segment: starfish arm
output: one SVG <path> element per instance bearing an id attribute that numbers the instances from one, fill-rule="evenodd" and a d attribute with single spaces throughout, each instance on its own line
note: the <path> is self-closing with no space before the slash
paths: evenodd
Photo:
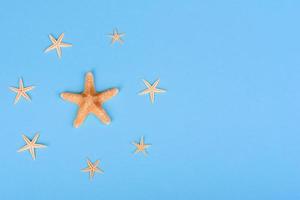
<path id="1" fill-rule="evenodd" d="M 94 166 L 96 167 L 96 165 L 97 167 L 100 161 L 98 160 L 96 160 L 93 165 Z"/>
<path id="2" fill-rule="evenodd" d="M 80 170 L 83 172 L 89 172 L 90 171 L 90 167 L 86 167 L 86 168 Z"/>
<path id="3" fill-rule="evenodd" d="M 96 93 L 95 89 L 94 80 L 93 74 L 90 72 L 89 71 L 86 75 L 85 80 L 85 86 L 84 93 L 87 94 L 94 94 Z"/>
<path id="4" fill-rule="evenodd" d="M 73 45 L 71 44 L 61 42 L 60 45 L 60 47 L 71 47 Z"/>
<path id="5" fill-rule="evenodd" d="M 29 150 L 33 160 L 35 160 L 36 156 L 35 155 L 35 149 L 33 148 L 29 148 Z"/>
<path id="6" fill-rule="evenodd" d="M 61 93 L 61 98 L 68 101 L 76 104 L 80 104 L 80 103 L 82 100 L 82 96 L 79 94 L 69 93 L 65 92 L 67 93 Z"/>
<path id="7" fill-rule="evenodd" d="M 34 144 L 34 148 L 46 148 L 48 146 L 41 144 Z"/>
<path id="8" fill-rule="evenodd" d="M 118 39 L 118 40 L 120 44 L 123 44 L 124 42 L 125 41 L 121 38 Z"/>
<path id="9" fill-rule="evenodd" d="M 89 112 L 87 108 L 85 107 L 87 106 L 82 105 L 84 106 L 80 107 L 79 108 L 76 119 L 74 121 L 73 126 L 76 128 L 78 128 L 83 122 L 87 116 Z"/>
<path id="10" fill-rule="evenodd" d="M 98 102 L 104 102 L 108 100 L 118 94 L 119 90 L 116 88 L 112 88 L 98 94 L 97 93 L 97 98 Z"/>
<path id="11" fill-rule="evenodd" d="M 105 124 L 107 125 L 110 124 L 111 120 L 110 118 L 104 109 L 99 106 L 94 105 L 92 109 L 92 113 L 100 119 L 100 121 L 101 121 Z"/>
<path id="12" fill-rule="evenodd" d="M 47 49 L 46 48 L 44 52 L 46 53 L 56 48 L 58 46 L 55 44 L 50 45 Z"/>
<path id="13" fill-rule="evenodd" d="M 64 33 L 62 33 L 59 37 L 57 41 L 59 43 L 61 43 L 64 36 Z"/>
<path id="14" fill-rule="evenodd" d="M 134 144 L 136 148 L 138 145 L 136 142 L 132 142 L 133 146 Z"/>
<path id="15" fill-rule="evenodd" d="M 137 148 L 134 152 L 134 154 L 136 154 L 140 152 L 140 151 L 142 151 Z"/>
<path id="16" fill-rule="evenodd" d="M 30 90 L 34 89 L 34 86 L 28 86 L 30 87 L 25 87 L 23 91 L 26 92 L 30 91 Z"/>
<path id="17" fill-rule="evenodd" d="M 147 81 L 143 79 L 144 84 L 149 88 L 151 87 L 151 84 Z"/>
<path id="18" fill-rule="evenodd" d="M 158 88 L 155 88 L 154 91 L 156 93 L 162 93 L 166 92 L 166 90 Z"/>
<path id="19" fill-rule="evenodd" d="M 20 92 L 19 91 L 19 89 L 14 87 L 9 87 L 10 90 L 16 93 Z"/>
<path id="20" fill-rule="evenodd" d="M 160 79 L 156 80 L 154 84 L 151 86 L 155 88 L 156 86 L 157 88 L 158 83 L 159 85 Z"/>
<path id="21" fill-rule="evenodd" d="M 62 55 L 61 48 L 60 46 L 57 46 L 56 49 L 57 54 L 60 59 Z"/>
<path id="22" fill-rule="evenodd" d="M 29 149 L 31 147 L 28 145 L 26 145 L 22 147 L 16 152 L 21 152 Z"/>
<path id="23" fill-rule="evenodd" d="M 150 92 L 150 99 L 151 103 L 154 103 L 155 95 L 155 93 L 154 92 Z"/>
<path id="24" fill-rule="evenodd" d="M 22 91 L 24 92 L 20 93 L 26 100 L 30 101 L 31 100 L 29 96 L 26 92 Z"/>
<path id="25" fill-rule="evenodd" d="M 18 102 L 21 96 L 21 94 L 22 93 L 18 92 L 15 98 L 14 103 L 15 104 Z"/>
<path id="26" fill-rule="evenodd" d="M 56 43 L 56 39 L 50 34 L 49 33 L 49 38 L 53 44 Z"/>
<path id="27" fill-rule="evenodd" d="M 21 77 L 19 80 L 19 89 L 21 89 L 21 91 L 24 87 L 23 81 Z"/>
<path id="28" fill-rule="evenodd" d="M 93 179 L 95 172 L 94 170 L 91 170 L 89 176 L 90 180 Z"/>
<path id="29" fill-rule="evenodd" d="M 116 40 L 113 38 L 112 37 L 111 44 L 112 46 L 114 44 Z"/>
<path id="30" fill-rule="evenodd" d="M 102 173 L 104 173 L 103 170 L 102 170 L 99 168 L 95 168 L 95 172 Z"/>
<path id="31" fill-rule="evenodd" d="M 139 95 L 143 95 L 147 94 L 151 92 L 152 91 L 148 88 L 149 89 L 146 89 L 140 92 Z"/>
<path id="32" fill-rule="evenodd" d="M 144 137 L 141 137 L 140 144 L 142 147 L 144 144 Z"/>
<path id="33" fill-rule="evenodd" d="M 88 159 L 87 158 L 87 163 L 90 169 L 91 168 L 93 167 L 93 163 Z"/>
<path id="34" fill-rule="evenodd" d="M 27 137 L 27 135 L 26 137 L 23 133 L 22 136 L 23 140 L 27 143 L 26 144 L 32 143 L 31 142 Z"/>
<path id="35" fill-rule="evenodd" d="M 144 150 L 142 151 L 145 156 L 147 156 L 148 152 L 147 154 L 147 151 Z"/>
<path id="36" fill-rule="evenodd" d="M 35 135 L 31 142 L 33 143 L 37 143 L 36 142 L 39 137 L 39 134 L 38 133 L 36 134 Z"/>

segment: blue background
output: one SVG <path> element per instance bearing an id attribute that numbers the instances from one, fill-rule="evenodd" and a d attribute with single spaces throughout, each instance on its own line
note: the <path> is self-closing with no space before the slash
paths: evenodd
<path id="1" fill-rule="evenodd" d="M 31 199 L 141 199 L 145 200 L 162 199 L 252 200 L 283 199 L 295 200 L 300 198 L 300 130 L 299 126 L 300 114 L 300 35 L 299 16 L 300 2 L 290 0 L 218 1 L 180 0 L 124 1 L 109 0 L 77 1 L 56 0 L 48 1 L 2 1 L 0 9 L 1 40 L 0 57 L 0 116 L 1 122 L 0 171 L 0 198 L 4 200 Z M 90 116 L 80 128 L 76 129 L 71 126 L 78 107 L 60 99 L 59 94 L 65 91 L 80 92 L 83 88 L 84 75 L 88 70 L 94 73 L 98 91 L 113 87 L 120 87 L 120 94 L 104 105 L 113 120 L 110 126 L 102 125 L 94 116 Z M 37 131 L 41 134 L 39 142 L 48 145 L 47 149 L 37 149 L 37 160 L 33 161 L 28 152 L 17 153 L 18 148 L 24 145 L 21 134 L 33 137 Z M 23 77 L 26 86 L 35 85 L 35 89 L 30 92 L 32 103 L 21 99 L 17 105 L 13 105 L 15 94 L 9 90 L 8 86 L 17 86 L 19 77 Z M 51 44 L 47 34 L 52 34 L 56 37 L 65 32 L 64 42 L 72 43 L 74 47 L 62 49 L 62 59 L 58 59 L 55 51 L 44 54 L 44 50 Z M 148 96 L 137 96 L 145 88 L 142 79 L 154 82 L 157 78 L 161 79 L 159 88 L 168 89 L 167 93 L 157 95 L 155 103 L 151 104 Z M 100 166 L 105 174 L 96 174 L 93 181 L 89 181 L 88 174 L 80 171 L 86 164 L 86 158 L 101 160 Z M 146 142 L 152 144 L 147 157 L 133 154 L 134 147 L 130 142 L 139 140 L 144 135 Z M 124 45 L 110 45 L 107 35 L 115 28 L 126 33 Z"/>

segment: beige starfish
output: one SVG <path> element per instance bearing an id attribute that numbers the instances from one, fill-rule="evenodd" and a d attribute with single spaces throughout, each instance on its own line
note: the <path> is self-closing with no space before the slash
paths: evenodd
<path id="1" fill-rule="evenodd" d="M 90 180 L 94 177 L 95 172 L 101 173 L 105 173 L 102 171 L 103 170 L 97 167 L 100 161 L 98 160 L 96 160 L 93 164 L 88 158 L 87 161 L 88 166 L 80 171 L 87 172 L 89 172 L 89 176 Z"/>
<path id="2" fill-rule="evenodd" d="M 49 37 L 52 43 L 53 44 L 49 46 L 45 51 L 45 53 L 50 51 L 56 49 L 57 54 L 60 59 L 62 54 L 61 49 L 63 47 L 70 47 L 73 45 L 71 44 L 63 43 L 62 40 L 64 36 L 64 33 L 63 33 L 58 37 L 57 41 L 50 33 Z"/>
<path id="3" fill-rule="evenodd" d="M 25 135 L 22 135 L 23 139 L 26 143 L 26 145 L 19 149 L 18 152 L 23 152 L 21 151 L 29 150 L 30 153 L 34 161 L 36 157 L 35 154 L 35 149 L 38 148 L 44 148 L 47 146 L 40 144 L 38 144 L 36 143 L 39 136 L 39 134 L 36 134 L 32 140 L 28 139 Z"/>
<path id="4" fill-rule="evenodd" d="M 118 89 L 116 88 L 109 89 L 105 91 L 97 93 L 95 89 L 93 74 L 89 71 L 86 75 L 85 80 L 85 88 L 83 92 L 79 94 L 73 93 L 62 93 L 61 96 L 63 99 L 71 102 L 76 104 L 80 107 L 79 108 L 76 119 L 74 121 L 74 127 L 79 127 L 83 122 L 87 116 L 87 115 L 91 113 L 98 117 L 104 124 L 109 124 L 111 120 L 106 111 L 102 108 L 102 104 L 114 96 L 118 93 Z"/>
<path id="5" fill-rule="evenodd" d="M 136 149 L 134 153 L 136 153 L 143 152 L 145 156 L 146 155 L 147 155 L 146 149 L 152 145 L 148 144 L 144 144 L 144 138 L 142 137 L 139 143 L 133 142 L 132 144 L 136 146 Z"/>
<path id="6" fill-rule="evenodd" d="M 121 44 L 125 43 L 124 42 L 121 37 L 122 37 L 126 34 L 124 33 L 118 33 L 118 30 L 116 29 L 114 29 L 112 34 L 109 34 L 109 37 L 113 38 L 111 40 L 111 44 L 115 44 L 113 43 L 118 42 Z"/>
<path id="7" fill-rule="evenodd" d="M 144 83 L 147 87 L 148 88 L 138 94 L 140 95 L 144 95 L 149 93 L 150 97 L 151 103 L 154 103 L 155 93 L 162 93 L 167 91 L 162 89 L 156 88 L 159 83 L 160 80 L 158 79 L 152 86 L 148 81 L 144 80 L 143 81 Z"/>
<path id="8" fill-rule="evenodd" d="M 14 104 L 16 104 L 19 100 L 22 95 L 26 100 L 30 101 L 30 98 L 28 94 L 26 93 L 29 91 L 33 89 L 34 87 L 35 86 L 24 87 L 23 81 L 20 77 L 19 82 L 19 88 L 11 87 L 9 87 L 10 89 L 11 90 L 16 93 L 17 93 L 15 99 Z"/>

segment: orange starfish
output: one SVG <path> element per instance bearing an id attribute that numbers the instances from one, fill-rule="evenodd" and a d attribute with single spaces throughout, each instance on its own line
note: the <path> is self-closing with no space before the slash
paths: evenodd
<path id="1" fill-rule="evenodd" d="M 102 104 L 114 96 L 118 93 L 118 89 L 116 88 L 112 88 L 102 92 L 96 92 L 94 82 L 93 74 L 89 71 L 86 75 L 85 80 L 85 88 L 83 92 L 79 94 L 73 93 L 62 93 L 61 96 L 63 99 L 69 101 L 78 105 L 79 107 L 76 119 L 74 121 L 74 127 L 77 128 L 81 125 L 87 116 L 91 113 L 98 117 L 104 124 L 109 124 L 111 120 L 106 111 L 102 108 Z"/>
<path id="2" fill-rule="evenodd" d="M 139 95 L 143 95 L 148 94 L 150 95 L 150 99 L 151 103 L 154 103 L 155 93 L 162 93 L 167 91 L 159 88 L 157 88 L 157 86 L 159 83 L 160 79 L 156 80 L 152 85 L 148 82 L 149 81 L 143 80 L 144 83 L 147 87 L 148 88 L 139 93 Z"/>
<path id="3" fill-rule="evenodd" d="M 59 39 L 55 39 L 52 35 L 49 35 L 49 37 L 52 43 L 45 51 L 46 54 L 48 52 L 55 49 L 59 58 L 61 58 L 62 54 L 61 49 L 63 47 L 70 47 L 73 45 L 71 44 L 70 44 L 62 42 L 63 36 L 64 38 L 64 33 L 63 33 L 57 38 Z"/>
<path id="4" fill-rule="evenodd" d="M 112 38 L 111 40 L 111 44 L 115 44 L 113 43 L 118 42 L 121 44 L 125 43 L 124 42 L 122 38 L 125 34 L 126 33 L 119 33 L 117 29 L 114 29 L 112 34 L 107 35 Z"/>
<path id="5" fill-rule="evenodd" d="M 23 135 L 22 134 L 23 139 L 26 143 L 26 145 L 19 149 L 18 152 L 23 152 L 21 151 L 29 150 L 30 153 L 34 161 L 36 157 L 35 153 L 35 149 L 38 148 L 44 148 L 47 146 L 40 144 L 38 144 L 36 143 L 39 137 L 39 136 L 38 132 L 31 141 L 27 136 Z"/>
<path id="6" fill-rule="evenodd" d="M 30 101 L 30 96 L 26 93 L 29 91 L 35 88 L 33 87 L 35 86 L 24 87 L 23 81 L 21 77 L 19 80 L 19 88 L 11 87 L 9 87 L 11 88 L 9 89 L 18 94 L 16 95 L 15 99 L 14 104 L 16 104 L 22 96 L 27 100 Z"/>
<path id="7" fill-rule="evenodd" d="M 144 141 L 144 137 L 142 137 L 139 143 L 134 142 L 131 144 L 135 145 L 136 149 L 134 153 L 137 154 L 135 153 L 143 152 L 145 156 L 146 154 L 147 156 L 147 152 L 146 149 L 152 145 L 148 144 L 145 144 Z"/>
<path id="8" fill-rule="evenodd" d="M 90 181 L 94 176 L 95 172 L 101 173 L 105 173 L 102 171 L 103 170 L 97 167 L 100 161 L 98 160 L 96 160 L 93 164 L 88 158 L 87 161 L 88 166 L 80 171 L 87 172 L 89 172 Z"/>

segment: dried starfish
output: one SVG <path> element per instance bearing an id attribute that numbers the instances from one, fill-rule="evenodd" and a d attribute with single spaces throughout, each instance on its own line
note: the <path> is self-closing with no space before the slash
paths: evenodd
<path id="1" fill-rule="evenodd" d="M 60 59 L 62 54 L 61 51 L 61 47 L 70 47 L 73 45 L 71 44 L 63 43 L 62 40 L 64 36 L 64 33 L 63 33 L 58 37 L 57 41 L 52 35 L 49 35 L 49 37 L 52 43 L 53 44 L 49 46 L 45 51 L 45 53 L 52 50 L 56 49 L 57 54 Z"/>
<path id="2" fill-rule="evenodd" d="M 149 93 L 150 95 L 150 97 L 151 103 L 155 103 L 154 102 L 155 93 L 162 93 L 167 91 L 162 89 L 156 88 L 159 83 L 160 80 L 158 79 L 152 86 L 148 81 L 144 80 L 143 81 L 144 83 L 147 87 L 148 88 L 138 94 L 140 95 L 144 95 Z"/>
<path id="3" fill-rule="evenodd" d="M 112 38 L 111 40 L 111 44 L 113 44 L 118 41 L 120 44 L 123 44 L 124 42 L 121 37 L 122 37 L 126 34 L 124 33 L 118 33 L 118 30 L 116 29 L 114 29 L 112 34 L 107 35 Z"/>
<path id="4" fill-rule="evenodd" d="M 118 93 L 118 89 L 116 88 L 109 89 L 105 91 L 97 93 L 95 89 L 93 74 L 89 71 L 86 75 L 85 80 L 85 88 L 83 92 L 79 94 L 73 93 L 62 93 L 61 96 L 63 99 L 71 102 L 76 104 L 80 107 L 79 108 L 76 119 L 74 121 L 74 127 L 77 128 L 81 125 L 87 116 L 87 115 L 91 113 L 98 117 L 104 124 L 109 124 L 111 120 L 106 111 L 102 108 L 102 104 L 114 96 Z"/>
<path id="5" fill-rule="evenodd" d="M 29 139 L 29 138 L 24 135 L 22 135 L 23 139 L 26 143 L 26 145 L 19 149 L 18 152 L 23 152 L 21 151 L 29 150 L 30 153 L 34 161 L 36 157 L 35 154 L 35 149 L 38 148 L 44 148 L 47 146 L 40 144 L 38 144 L 36 143 L 39 136 L 39 134 L 36 134 L 32 140 Z"/>
<path id="6" fill-rule="evenodd" d="M 85 168 L 80 171 L 87 172 L 89 172 L 90 181 L 94 176 L 95 172 L 101 173 L 105 173 L 102 171 L 103 170 L 97 167 L 100 161 L 98 160 L 96 160 L 93 164 L 88 158 L 87 161 L 88 167 Z"/>
<path id="7" fill-rule="evenodd" d="M 16 104 L 19 100 L 22 95 L 26 100 L 30 101 L 30 98 L 28 94 L 26 93 L 29 91 L 33 89 L 34 87 L 35 86 L 24 87 L 23 81 L 20 77 L 19 82 L 19 88 L 11 87 L 10 86 L 10 90 L 11 90 L 16 93 L 17 93 L 16 97 L 15 98 L 14 104 Z"/>
<path id="8" fill-rule="evenodd" d="M 136 146 L 136 149 L 134 153 L 136 153 L 143 152 L 145 156 L 146 154 L 147 156 L 146 148 L 150 147 L 152 145 L 148 144 L 144 144 L 144 138 L 142 137 L 139 143 L 133 142 L 132 144 Z"/>

